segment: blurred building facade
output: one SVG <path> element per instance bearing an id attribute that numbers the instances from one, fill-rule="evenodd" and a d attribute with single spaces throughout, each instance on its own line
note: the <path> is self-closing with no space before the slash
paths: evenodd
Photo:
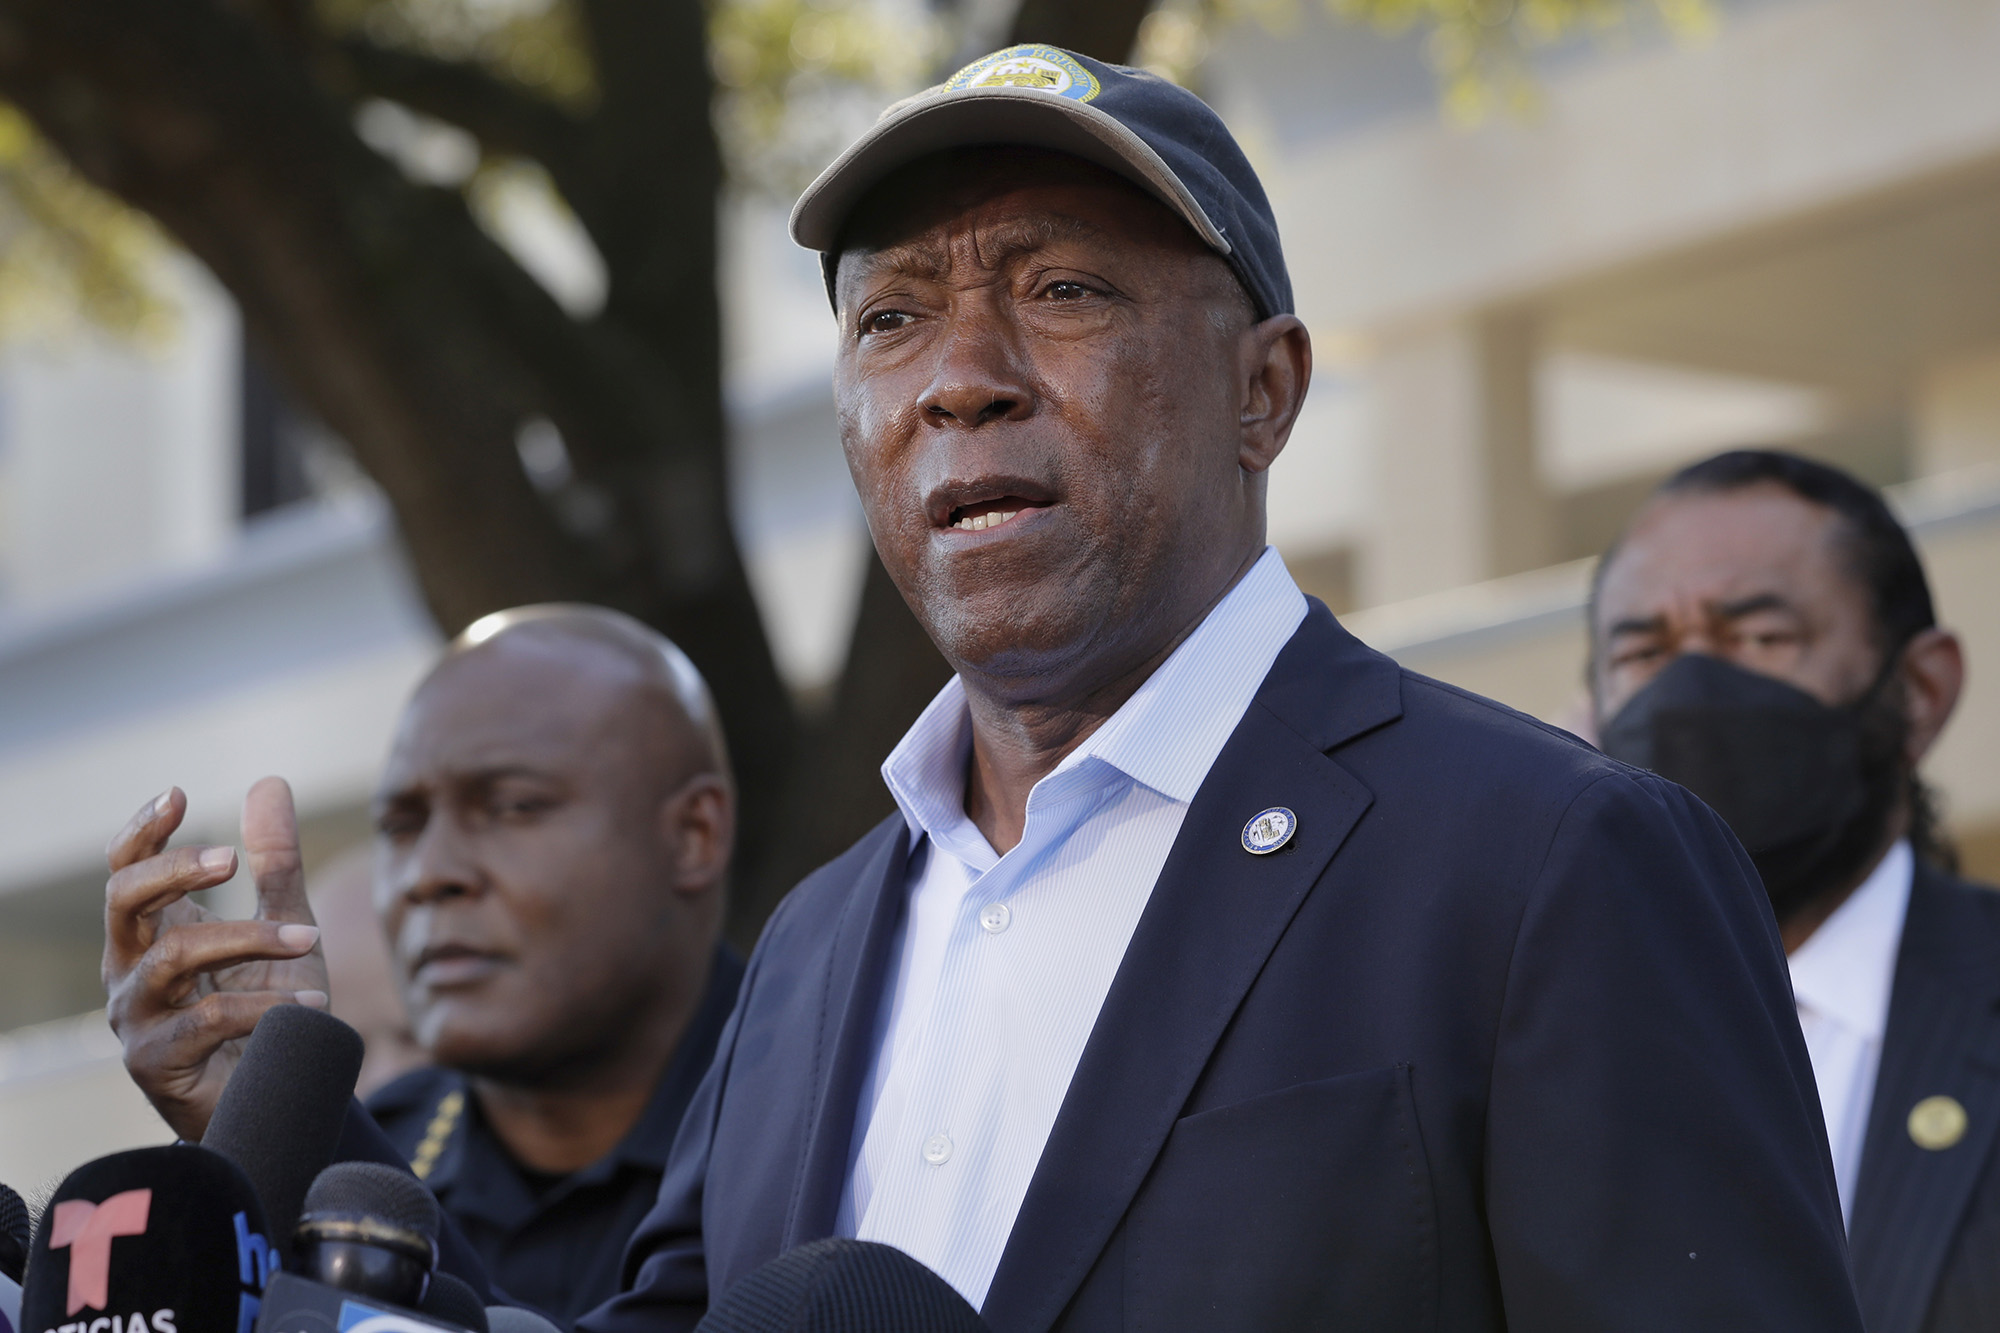
<path id="1" fill-rule="evenodd" d="M 1924 545 L 1944 618 L 1968 636 L 1973 680 L 1932 771 L 1974 871 L 2000 873 L 2000 601 L 1988 587 L 2000 568 L 2000 79 L 2000 6 L 1989 0 L 1734 0 L 1699 44 L 1646 35 L 1571 43 L 1542 60 L 1540 108 L 1468 129 L 1445 125 L 1419 40 L 1339 26 L 1306 4 L 1292 27 L 1219 32 L 1200 85 L 1235 127 L 1271 188 L 1319 364 L 1310 403 L 1272 489 L 1272 532 L 1298 577 L 1367 639 L 1418 668 L 1559 721 L 1581 697 L 1587 567 L 1645 489 L 1680 463 L 1732 444 L 1780 444 L 1831 458 L 1894 490 Z M 166 1137 L 121 1078 L 97 1009 L 104 837 L 169 782 L 189 790 L 196 836 L 231 839 L 242 789 L 268 771 L 295 783 L 311 866 L 365 838 L 365 802 L 403 698 L 438 648 L 378 497 L 247 358 L 230 304 L 201 273 L 173 268 L 180 331 L 165 348 L 133 349 L 86 336 L 0 355 L 0 846 L 0 1149 L 0 1180 L 29 1184 L 108 1147 Z M 725 265 L 737 526 L 783 670 L 807 693 L 838 671 L 867 539 L 838 453 L 827 386 L 832 335 L 815 262 L 785 241 L 781 208 L 751 201 L 730 209 Z"/>

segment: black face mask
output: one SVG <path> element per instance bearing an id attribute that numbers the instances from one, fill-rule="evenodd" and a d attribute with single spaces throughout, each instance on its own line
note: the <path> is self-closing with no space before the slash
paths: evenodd
<path id="1" fill-rule="evenodd" d="M 1898 653 L 1854 705 L 1832 708 L 1796 687 L 1707 655 L 1686 654 L 1671 662 L 1605 724 L 1600 748 L 1611 757 L 1659 774 L 1688 788 L 1721 816 L 1750 853 L 1781 920 L 1822 892 L 1844 884 L 1878 848 L 1903 788 L 1902 755 L 1906 723 L 1897 699 L 1885 697 Z"/>

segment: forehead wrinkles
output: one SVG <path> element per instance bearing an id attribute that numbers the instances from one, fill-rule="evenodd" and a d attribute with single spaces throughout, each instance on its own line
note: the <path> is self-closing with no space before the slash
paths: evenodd
<path id="1" fill-rule="evenodd" d="M 864 279 L 880 275 L 907 276 L 929 281 L 946 281 L 961 264 L 981 273 L 994 273 L 1014 259 L 1063 244 L 1107 244 L 1113 239 L 1105 229 L 1082 218 L 1067 214 L 1049 213 L 987 221 L 975 214 L 962 215 L 908 240 L 870 251 L 858 251 Z"/>
<path id="2" fill-rule="evenodd" d="M 1868 589 L 1850 568 L 1838 515 L 1782 490 L 1760 486 L 1725 492 L 1668 493 L 1649 500 L 1605 561 L 1595 597 L 1600 629 L 1618 619 L 1673 615 L 1693 618 L 1752 595 L 1782 594 L 1790 605 L 1806 615 L 1825 612 L 1827 597 L 1867 599 Z"/>

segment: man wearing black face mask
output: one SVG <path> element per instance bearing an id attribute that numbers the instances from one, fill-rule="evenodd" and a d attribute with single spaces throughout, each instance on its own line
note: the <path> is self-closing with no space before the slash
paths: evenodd
<path id="1" fill-rule="evenodd" d="M 1605 752 L 1685 784 L 1731 824 L 1763 877 L 1780 926 L 1828 1131 L 1862 1309 L 1871 1333 L 1947 1333 L 2000 1327 L 2000 893 L 1959 881 L 1917 766 L 1947 723 L 1964 679 L 1961 645 L 1936 623 L 1925 574 L 1909 539 L 1876 492 L 1836 468 L 1777 451 L 1734 451 L 1691 466 L 1662 485 L 1600 565 L 1591 613 L 1593 701 Z"/>

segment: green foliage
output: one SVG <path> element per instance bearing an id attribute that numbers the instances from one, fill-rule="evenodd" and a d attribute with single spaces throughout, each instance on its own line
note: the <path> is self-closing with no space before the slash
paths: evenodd
<path id="1" fill-rule="evenodd" d="M 172 328 L 173 310 L 155 282 L 164 244 L 150 221 L 84 181 L 34 131 L 28 120 L 13 108 L 0 103 L 0 340 L 64 335 L 84 324 L 149 343 Z"/>
<path id="2" fill-rule="evenodd" d="M 912 2 L 895 7 L 877 0 L 711 0 L 709 24 L 710 62 L 717 86 L 715 123 L 734 182 L 782 195 L 794 193 L 854 129 L 857 110 L 865 117 L 883 100 L 921 87 L 947 46 L 930 8 Z M 329 30 L 442 59 L 470 61 L 573 112 L 587 113 L 596 102 L 583 20 L 573 0 L 319 0 L 319 13 Z"/>
<path id="3" fill-rule="evenodd" d="M 719 0 L 710 20 L 711 64 L 718 85 L 717 126 L 732 177 L 739 185 L 784 197 L 796 193 L 851 135 L 867 124 L 884 100 L 912 92 L 929 81 L 948 48 L 945 31 L 926 8 L 898 16 L 870 0 Z"/>
<path id="4" fill-rule="evenodd" d="M 778 195 L 793 193 L 884 98 L 920 87 L 945 48 L 940 29 L 921 5 L 897 16 L 872 0 L 713 0 L 710 22 L 712 67 L 717 79 L 716 122 L 734 180 Z M 86 324 L 143 341 L 164 335 L 172 326 L 172 309 L 155 280 L 166 242 L 149 219 L 83 180 L 17 110 L 0 102 L 0 342 Z M 315 16 L 326 37 L 365 39 L 386 47 L 475 65 L 575 115 L 586 116 L 596 109 L 597 92 L 579 6 L 572 0 L 317 0 Z M 523 164 L 488 158 L 463 181 L 476 211 L 483 211 L 496 179 L 515 184 Z"/>
<path id="5" fill-rule="evenodd" d="M 475 63 L 573 112 L 584 113 L 594 108 L 596 89 L 578 9 L 570 0 L 318 0 L 317 11 L 322 26 L 332 35 L 362 37 L 388 48 L 414 52 L 440 59 Z"/>
<path id="6" fill-rule="evenodd" d="M 710 0 L 710 61 L 716 80 L 716 124 L 732 177 L 739 186 L 782 196 L 794 192 L 886 99 L 913 91 L 935 76 L 954 36 L 920 0 Z M 0 103 L 0 340 L 83 322 L 142 339 L 169 329 L 173 312 L 153 280 L 163 243 L 150 221 L 82 180 L 15 110 Z M 1682 38 L 1700 35 L 1712 24 L 1711 0 L 1316 0 L 1335 16 L 1391 32 L 1424 29 L 1447 116 L 1462 123 L 1532 106 L 1535 89 L 1526 61 L 1531 50 L 1577 32 L 1616 32 L 1648 15 Z M 445 60 L 469 62 L 579 117 L 596 110 L 597 94 L 582 14 L 575 0 L 317 0 L 316 17 L 327 37 L 356 38 Z M 1298 23 L 1311 0 L 1165 0 L 1142 26 L 1137 61 L 1184 82 L 1195 75 L 1217 25 L 1250 21 L 1280 32 Z M 477 206 L 495 171 L 512 170 L 506 161 L 486 160 L 464 183 Z"/>

